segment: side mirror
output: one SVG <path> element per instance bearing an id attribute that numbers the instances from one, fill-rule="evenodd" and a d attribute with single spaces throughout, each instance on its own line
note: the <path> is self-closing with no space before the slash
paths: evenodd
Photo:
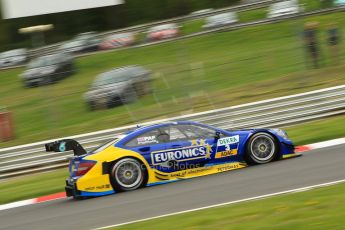
<path id="1" fill-rule="evenodd" d="M 216 130 L 215 136 L 215 140 L 216 140 L 220 139 L 221 135 L 221 132 L 217 131 Z"/>

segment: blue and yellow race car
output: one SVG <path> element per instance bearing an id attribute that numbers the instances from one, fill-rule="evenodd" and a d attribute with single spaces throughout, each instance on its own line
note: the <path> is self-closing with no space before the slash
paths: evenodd
<path id="1" fill-rule="evenodd" d="M 160 184 L 242 168 L 254 164 L 262 164 L 277 160 L 296 156 L 293 143 L 289 140 L 285 131 L 276 129 L 225 130 L 194 122 L 186 122 L 182 121 L 139 127 L 118 136 L 109 142 L 87 153 L 77 141 L 69 139 L 57 141 L 45 145 L 47 151 L 61 152 L 73 150 L 75 155 L 70 159 L 70 176 L 66 181 L 66 194 L 75 198 L 99 196 L 126 191 L 134 190 L 142 187 Z"/>

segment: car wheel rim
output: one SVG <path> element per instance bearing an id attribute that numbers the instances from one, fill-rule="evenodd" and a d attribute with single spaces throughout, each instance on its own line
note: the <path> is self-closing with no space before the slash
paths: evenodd
<path id="1" fill-rule="evenodd" d="M 258 136 L 254 138 L 251 144 L 251 148 L 252 156 L 257 160 L 262 161 L 266 161 L 272 158 L 275 152 L 275 146 L 274 142 L 270 137 L 264 136 Z"/>
<path id="2" fill-rule="evenodd" d="M 138 163 L 131 160 L 125 160 L 117 163 L 114 170 L 113 174 L 116 178 L 117 181 L 119 185 L 125 188 L 134 188 L 141 184 L 142 180 L 142 173 L 140 167 Z"/>

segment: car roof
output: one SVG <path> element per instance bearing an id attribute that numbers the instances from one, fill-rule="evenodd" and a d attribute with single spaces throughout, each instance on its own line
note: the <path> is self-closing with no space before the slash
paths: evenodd
<path id="1" fill-rule="evenodd" d="M 137 128 L 135 128 L 126 132 L 128 134 L 130 134 L 140 132 L 140 133 L 144 131 L 158 128 L 171 125 L 203 125 L 201 124 L 196 122 L 188 121 L 169 121 L 171 122 L 166 122 L 158 123 L 150 125 L 144 126 L 137 126 Z"/>
<path id="2" fill-rule="evenodd" d="M 145 70 L 145 68 L 141 66 L 135 65 L 129 65 L 131 66 L 126 66 L 115 68 L 111 70 L 104 72 L 98 75 L 97 76 L 95 80 L 96 81 L 101 81 L 109 79 L 111 79 L 119 77 L 119 75 L 124 74 L 133 73 L 131 72 L 136 71 Z M 131 75 L 128 75 L 128 80 L 131 76 L 132 77 L 133 74 L 129 74 Z"/>
<path id="3" fill-rule="evenodd" d="M 140 68 L 144 68 L 136 65 L 131 65 L 129 66 L 118 67 L 105 72 L 100 75 L 114 73 L 124 72 L 135 69 Z"/>

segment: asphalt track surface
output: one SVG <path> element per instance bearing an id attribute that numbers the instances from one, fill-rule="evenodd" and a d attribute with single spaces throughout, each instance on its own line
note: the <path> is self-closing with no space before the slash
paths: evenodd
<path id="1" fill-rule="evenodd" d="M 92 229 L 170 213 L 253 197 L 298 188 L 345 179 L 345 145 L 336 146 L 307 152 L 301 157 L 285 160 L 264 165 L 256 166 L 177 182 L 143 189 L 135 191 L 80 201 L 76 201 L 69 199 L 64 199 L 0 211 L 0 229 Z"/>

